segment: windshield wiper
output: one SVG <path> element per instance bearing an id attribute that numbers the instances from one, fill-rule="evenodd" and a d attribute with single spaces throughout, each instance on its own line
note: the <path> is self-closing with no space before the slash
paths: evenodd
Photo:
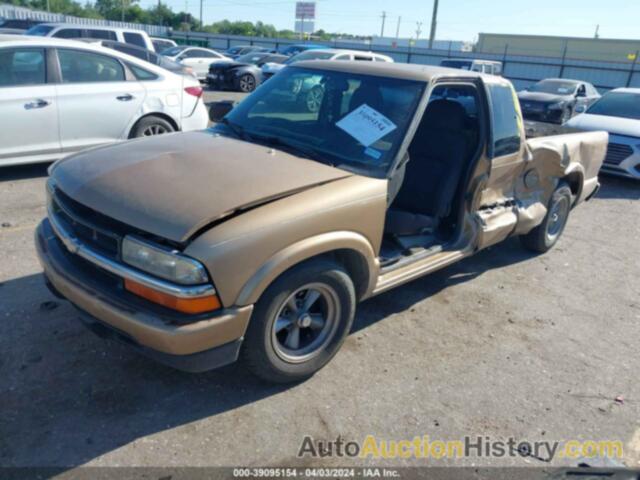
<path id="1" fill-rule="evenodd" d="M 221 123 L 228 127 L 234 134 L 234 135 L 243 140 L 250 140 L 251 137 L 245 130 L 241 125 L 232 122 L 225 117 L 221 121 Z"/>
<path id="2" fill-rule="evenodd" d="M 254 135 L 253 138 L 258 141 L 263 142 L 271 146 L 277 147 L 305 157 L 331 166 L 336 166 L 333 162 L 329 161 L 326 157 L 314 149 L 295 143 L 286 140 L 281 137 L 275 136 L 270 136 Z"/>

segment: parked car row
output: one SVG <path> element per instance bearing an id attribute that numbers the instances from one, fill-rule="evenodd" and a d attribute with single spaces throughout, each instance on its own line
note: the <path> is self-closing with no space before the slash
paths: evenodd
<path id="1" fill-rule="evenodd" d="M 0 35 L 0 111 L 3 118 L 12 120 L 3 123 L 3 140 L 0 144 L 0 165 L 18 164 L 51 161 L 89 147 L 139 137 L 179 131 L 199 130 L 208 126 L 208 113 L 202 100 L 203 90 L 196 78 L 179 70 L 174 73 L 166 68 L 165 59 L 154 58 L 159 64 L 154 64 L 119 50 L 120 44 L 113 43 L 106 46 L 72 40 L 19 35 Z"/>

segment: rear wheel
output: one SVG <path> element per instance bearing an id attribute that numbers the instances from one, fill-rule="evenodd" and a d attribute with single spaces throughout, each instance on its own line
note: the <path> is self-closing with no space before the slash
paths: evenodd
<path id="1" fill-rule="evenodd" d="M 555 245 L 562 234 L 566 225 L 570 212 L 572 201 L 572 196 L 570 188 L 566 184 L 561 184 L 554 192 L 549 203 L 547 213 L 541 224 L 537 227 L 527 234 L 520 237 L 524 246 L 529 249 L 536 252 L 543 253 L 549 250 Z"/>
<path id="2" fill-rule="evenodd" d="M 238 81 L 238 88 L 241 92 L 248 93 L 253 91 L 256 87 L 256 81 L 255 77 L 251 74 L 243 74 Z"/>
<path id="3" fill-rule="evenodd" d="M 242 353 L 244 360 L 251 371 L 264 380 L 281 383 L 298 381 L 309 377 L 325 365 L 338 351 L 351 327 L 355 311 L 355 289 L 349 276 L 341 266 L 333 262 L 322 260 L 314 260 L 303 264 L 282 275 L 262 296 L 256 306 L 244 340 Z"/>
<path id="4" fill-rule="evenodd" d="M 131 138 L 135 138 L 142 137 L 159 135 L 174 132 L 175 130 L 171 123 L 162 118 L 153 115 L 141 119 L 134 127 L 131 134 Z"/>

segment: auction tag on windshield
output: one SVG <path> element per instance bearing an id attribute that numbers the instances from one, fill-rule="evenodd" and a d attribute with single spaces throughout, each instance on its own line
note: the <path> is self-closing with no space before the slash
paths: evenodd
<path id="1" fill-rule="evenodd" d="M 364 146 L 368 147 L 398 127 L 381 113 L 365 104 L 363 104 L 357 108 L 336 123 L 336 126 L 340 128 L 357 140 Z"/>

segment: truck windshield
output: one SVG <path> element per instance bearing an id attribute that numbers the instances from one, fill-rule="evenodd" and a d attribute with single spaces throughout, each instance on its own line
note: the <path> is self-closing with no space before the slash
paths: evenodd
<path id="1" fill-rule="evenodd" d="M 325 162 L 360 174 L 377 177 L 384 177 L 397 152 L 415 112 L 425 86 L 423 82 L 306 68 L 289 67 L 264 84 L 229 113 L 224 120 L 228 129 L 248 141 L 270 144 L 315 161 Z"/>
<path id="2" fill-rule="evenodd" d="M 606 94 L 589 108 L 586 113 L 591 114 L 636 119 L 640 119 L 640 94 L 628 92 L 611 92 Z"/>

